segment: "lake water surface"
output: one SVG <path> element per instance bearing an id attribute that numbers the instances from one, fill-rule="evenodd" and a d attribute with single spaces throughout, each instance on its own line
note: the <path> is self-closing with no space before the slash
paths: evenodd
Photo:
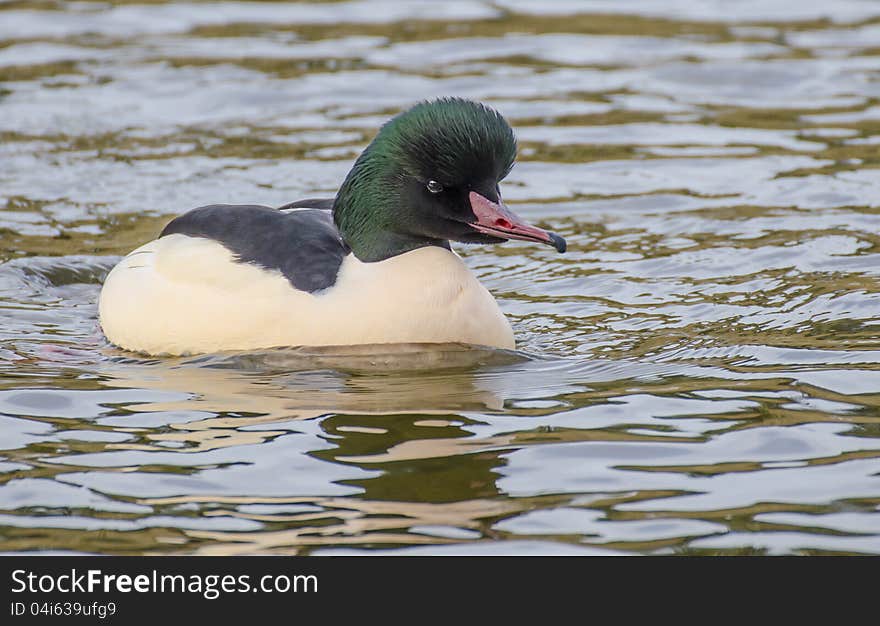
<path id="1" fill-rule="evenodd" d="M 476 1 L 217 2 L 6 0 L 0 1 L 0 552 L 125 554 L 880 554 L 880 3 L 868 1 Z M 388 117 L 421 99 L 445 95 L 479 99 L 502 111 L 518 131 L 521 157 L 502 189 L 514 210 L 568 238 L 568 254 L 524 243 L 457 248 L 509 315 L 519 341 L 519 351 L 389 349 L 382 352 L 290 349 L 169 359 L 140 357 L 109 346 L 97 326 L 96 303 L 102 279 L 120 256 L 155 236 L 171 217 L 195 206 L 218 202 L 278 205 L 303 197 L 333 195 L 353 159 Z"/>

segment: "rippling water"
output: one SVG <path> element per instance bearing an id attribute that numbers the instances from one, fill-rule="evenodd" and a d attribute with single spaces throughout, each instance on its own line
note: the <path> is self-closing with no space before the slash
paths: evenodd
<path id="1" fill-rule="evenodd" d="M 855 0 L 829 2 L 648 0 L 391 2 L 65 2 L 61 0 L 3 0 L 0 14 L 0 551 L 121 554 L 402 553 L 880 554 L 880 3 Z M 101 281 L 118 257 L 154 236 L 172 215 L 211 202 L 280 204 L 306 196 L 333 194 L 355 156 L 385 119 L 421 98 L 455 94 L 488 102 L 511 119 L 520 140 L 520 160 L 505 185 L 505 195 L 518 212 L 565 235 L 569 254 L 523 244 L 458 248 L 508 314 L 521 344 L 517 353 L 412 347 L 340 354 L 301 349 L 148 360 L 113 348 L 100 336 L 95 305 Z"/>

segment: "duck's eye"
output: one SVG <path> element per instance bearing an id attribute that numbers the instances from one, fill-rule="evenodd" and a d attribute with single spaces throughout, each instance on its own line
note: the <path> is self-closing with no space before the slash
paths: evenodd
<path id="1" fill-rule="evenodd" d="M 429 192 L 433 194 L 437 194 L 442 192 L 444 188 L 442 184 L 434 180 L 429 180 L 426 185 Z"/>

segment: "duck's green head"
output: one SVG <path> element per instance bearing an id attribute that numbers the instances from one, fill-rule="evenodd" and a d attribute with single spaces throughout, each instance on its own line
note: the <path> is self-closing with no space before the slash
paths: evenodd
<path id="1" fill-rule="evenodd" d="M 357 257 L 364 262 L 379 261 L 427 245 L 448 246 L 449 240 L 471 243 L 498 243 L 512 238 L 547 243 L 563 253 L 566 246 L 564 239 L 555 234 L 528 224 L 509 210 L 502 202 L 499 184 L 513 166 L 516 153 L 516 141 L 511 127 L 499 113 L 479 103 L 456 98 L 448 98 L 418 104 L 390 120 L 358 158 L 337 194 L 334 205 L 334 218 L 342 235 Z"/>

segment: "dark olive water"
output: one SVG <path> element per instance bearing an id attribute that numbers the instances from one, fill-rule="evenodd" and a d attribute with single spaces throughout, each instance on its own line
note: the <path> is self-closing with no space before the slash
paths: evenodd
<path id="1" fill-rule="evenodd" d="M 133 554 L 543 553 L 748 554 L 880 553 L 880 3 L 867 1 L 497 1 L 419 2 L 64 2 L 60 0 L 5 0 L 0 12 L 0 551 Z M 422 98 L 454 94 L 490 102 L 512 120 L 520 140 L 520 161 L 505 185 L 505 196 L 518 212 L 568 237 L 568 255 L 524 244 L 459 249 L 511 318 L 522 350 L 331 354 L 297 349 L 176 359 L 145 359 L 108 346 L 97 325 L 95 304 L 102 278 L 118 257 L 154 236 L 171 216 L 208 202 L 280 203 L 334 192 L 354 157 L 388 116 Z"/>

